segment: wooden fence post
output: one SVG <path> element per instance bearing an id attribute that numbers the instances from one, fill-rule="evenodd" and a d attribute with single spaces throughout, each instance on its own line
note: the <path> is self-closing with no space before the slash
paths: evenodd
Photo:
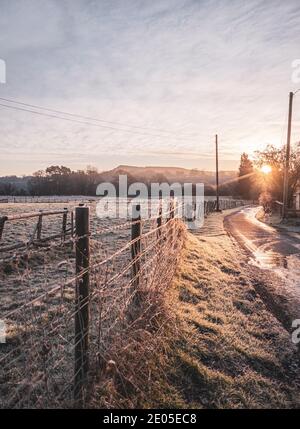
<path id="1" fill-rule="evenodd" d="M 76 208 L 75 216 L 76 228 L 76 274 L 78 277 L 76 281 L 75 314 L 75 363 L 74 386 L 74 399 L 82 403 L 84 399 L 84 392 L 87 381 L 89 363 L 88 360 L 89 333 L 89 261 L 90 257 L 89 236 L 89 208 L 82 205 Z"/>
<path id="2" fill-rule="evenodd" d="M 170 207 L 169 211 L 170 211 L 169 221 L 171 221 L 173 220 L 175 216 L 176 204 L 174 198 L 171 198 L 170 203 Z M 170 228 L 169 237 L 167 237 L 168 242 L 173 243 L 174 239 L 174 222 L 172 222 Z"/>
<path id="3" fill-rule="evenodd" d="M 0 241 L 2 238 L 3 232 L 5 223 L 7 219 L 7 217 L 5 216 L 3 217 L 1 217 L 0 220 Z"/>
<path id="4" fill-rule="evenodd" d="M 68 209 L 66 208 L 64 208 L 63 218 L 62 223 L 62 236 L 64 242 L 66 238 L 66 231 L 67 221 Z"/>
<path id="5" fill-rule="evenodd" d="M 74 235 L 74 213 L 72 209 L 71 214 L 71 237 L 75 236 Z"/>
<path id="6" fill-rule="evenodd" d="M 162 220 L 162 200 L 160 197 L 159 200 L 158 214 L 157 221 L 157 239 L 159 240 L 161 236 L 162 230 L 161 232 Z"/>
<path id="7" fill-rule="evenodd" d="M 169 220 L 173 219 L 175 214 L 175 203 L 173 198 L 171 198 L 169 206 Z"/>
<path id="8" fill-rule="evenodd" d="M 38 219 L 37 230 L 37 240 L 41 240 L 42 228 L 42 214 L 41 214 Z M 42 212 L 42 210 L 39 211 Z"/>
<path id="9" fill-rule="evenodd" d="M 131 246 L 131 256 L 133 263 L 132 270 L 133 288 L 136 292 L 140 283 L 140 275 L 139 277 L 140 269 L 140 258 L 139 258 L 141 250 L 141 219 L 140 210 L 141 208 L 139 204 L 133 205 L 132 210 L 132 221 L 133 223 L 131 229 L 131 239 L 133 242 Z"/>

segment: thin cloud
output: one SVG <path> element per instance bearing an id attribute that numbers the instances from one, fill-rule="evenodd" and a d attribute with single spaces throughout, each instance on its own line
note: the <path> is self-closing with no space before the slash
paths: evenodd
<path id="1" fill-rule="evenodd" d="M 256 0 L 250 2 L 211 0 L 157 0 L 146 2 L 132 0 L 100 1 L 96 2 L 85 0 L 59 2 L 55 0 L 28 0 L 22 3 L 2 0 L 0 22 L 1 29 L 0 55 L 7 63 L 7 84 L 0 86 L 1 96 L 90 116 L 102 117 L 109 121 L 126 122 L 141 126 L 168 129 L 179 134 L 193 136 L 199 144 L 188 141 L 174 142 L 171 138 L 157 139 L 145 136 L 130 136 L 106 130 L 94 130 L 87 126 L 64 124 L 49 118 L 36 118 L 26 113 L 1 111 L 0 126 L 2 131 L 0 149 L 5 156 L 4 148 L 15 154 L 15 160 L 2 157 L 3 168 L 7 171 L 21 173 L 39 169 L 38 160 L 27 158 L 21 171 L 22 151 L 33 151 L 51 162 L 51 151 L 60 152 L 62 164 L 68 164 L 73 152 L 80 153 L 85 160 L 94 153 L 107 153 L 111 155 L 96 158 L 100 168 L 109 168 L 122 162 L 127 152 L 130 163 L 149 164 L 149 155 L 153 155 L 153 162 L 163 164 L 169 163 L 169 154 L 177 165 L 192 167 L 199 161 L 199 168 L 214 168 L 213 159 L 207 161 L 213 150 L 213 136 L 217 131 L 220 135 L 220 149 L 225 160 L 235 169 L 241 151 L 252 152 L 270 142 L 281 145 L 285 127 L 288 91 L 293 90 L 291 62 L 299 57 L 300 7 L 298 0 L 268 2 Z M 300 106 L 295 104 L 295 124 L 300 122 Z M 297 140 L 299 129 L 295 126 L 293 138 Z"/>

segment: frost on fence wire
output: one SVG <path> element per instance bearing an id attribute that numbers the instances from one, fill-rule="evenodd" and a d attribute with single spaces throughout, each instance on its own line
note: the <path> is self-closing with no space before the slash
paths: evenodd
<path id="1" fill-rule="evenodd" d="M 74 252 L 78 237 L 74 237 L 73 242 L 59 242 L 48 245 L 39 249 L 29 249 L 20 256 L 6 262 L 1 262 L 1 276 L 5 273 L 6 290 L 1 303 L 1 317 L 6 326 L 6 343 L 0 345 L 0 406 L 14 408 L 35 407 L 39 408 L 72 406 L 75 379 L 74 366 L 75 333 L 74 326 L 76 286 L 81 279 L 81 275 L 75 275 Z M 177 259 L 183 242 L 184 230 L 183 224 L 178 218 L 168 219 L 158 228 L 157 218 L 141 220 L 140 252 L 133 259 L 132 252 L 131 228 L 134 222 L 128 221 L 122 224 L 116 220 L 110 224 L 93 218 L 90 239 L 90 287 L 88 301 L 90 314 L 88 355 L 89 361 L 89 379 L 85 389 L 86 401 L 95 376 L 100 377 L 108 361 L 118 362 L 118 356 L 132 348 L 132 353 L 136 350 L 138 341 L 141 335 L 156 329 L 155 322 L 159 308 L 156 303 L 169 286 L 176 268 Z M 138 371 L 133 362 L 132 371 Z M 133 267 L 140 269 L 134 273 Z"/>
<path id="2" fill-rule="evenodd" d="M 100 219 L 95 215 L 95 205 L 90 220 L 90 266 L 89 270 L 90 284 L 88 302 L 90 315 L 88 356 L 89 362 L 88 382 L 85 388 L 85 396 L 88 400 L 95 376 L 101 386 L 108 382 L 107 368 L 108 362 L 115 362 L 122 385 L 128 383 L 128 379 L 143 382 L 148 376 L 140 373 L 145 349 L 140 350 L 141 339 L 147 338 L 149 354 L 157 343 L 161 322 L 159 318 L 161 309 L 160 303 L 171 282 L 183 242 L 185 227 L 177 212 L 166 208 L 162 222 L 158 215 L 140 220 Z M 50 242 L 42 242 L 37 248 L 33 243 L 19 254 L 13 253 L 0 261 L 0 277 L 5 286 L 0 292 L 0 318 L 6 325 L 5 343 L 0 343 L 0 407 L 63 407 L 72 406 L 75 380 L 74 366 L 75 338 L 74 320 L 75 316 L 75 290 L 83 276 L 75 273 L 75 249 L 80 238 L 69 234 L 66 242 L 60 238 Z M 20 225 L 30 231 L 29 238 L 36 227 L 36 218 L 6 224 L 3 234 L 4 245 L 13 245 L 15 240 L 23 240 Z M 62 228 L 62 213 L 43 221 L 43 234 L 60 235 Z M 130 365 L 125 368 L 129 373 L 123 378 L 124 373 L 119 356 L 129 356 Z M 222 209 L 243 205 L 243 201 L 223 201 Z M 137 240 L 131 238 L 132 228 L 136 225 L 140 226 L 141 234 Z M 206 215 L 213 211 L 215 202 L 204 203 Z M 154 332 L 156 341 L 148 340 Z M 68 218 L 67 231 L 71 227 Z M 133 249 L 138 250 L 133 258 Z"/>
<path id="3" fill-rule="evenodd" d="M 204 198 L 198 199 L 188 198 L 182 199 L 184 198 L 166 198 L 161 200 L 157 199 L 148 200 L 137 198 L 133 200 L 114 198 L 101 199 L 97 204 L 97 216 L 101 219 L 105 218 L 116 219 L 130 219 L 135 210 L 136 205 L 140 207 L 139 212 L 143 219 L 153 219 L 157 213 L 160 206 L 162 211 L 162 218 L 165 222 L 169 215 L 170 205 L 174 205 L 177 218 L 181 219 L 185 222 L 188 229 L 198 229 L 202 227 L 204 222 Z"/>
<path id="4" fill-rule="evenodd" d="M 190 229 L 195 229 L 199 228 L 203 225 L 204 215 L 204 183 L 198 183 L 194 184 L 190 183 L 179 184 L 181 183 L 151 183 L 147 186 L 146 184 L 139 182 L 128 184 L 128 179 L 126 175 L 120 175 L 117 189 L 114 183 L 104 182 L 97 186 L 96 194 L 100 197 L 97 206 L 97 216 L 100 218 L 114 218 L 130 219 L 132 215 L 132 207 L 139 205 L 142 218 L 146 219 L 154 217 L 157 213 L 159 205 L 163 204 L 163 213 L 167 213 L 171 201 L 175 201 L 177 217 L 186 221 Z"/>

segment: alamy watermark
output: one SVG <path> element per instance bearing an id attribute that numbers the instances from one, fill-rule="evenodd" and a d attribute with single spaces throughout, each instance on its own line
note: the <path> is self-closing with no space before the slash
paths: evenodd
<path id="1" fill-rule="evenodd" d="M 117 184 L 109 182 L 99 184 L 96 191 L 97 196 L 101 197 L 97 204 L 96 213 L 99 218 L 121 218 L 130 219 L 139 215 L 144 219 L 148 219 L 159 215 L 163 218 L 169 218 L 171 213 L 173 217 L 183 219 L 187 224 L 189 229 L 197 229 L 203 225 L 204 219 L 204 187 L 203 183 L 183 183 L 185 184 L 176 183 L 170 184 L 165 182 L 161 183 L 151 183 L 147 184 L 140 182 L 135 182 L 128 185 L 128 177 L 125 175 L 120 175 Z"/>
<path id="2" fill-rule="evenodd" d="M 5 321 L 0 319 L 0 344 L 2 344 L 6 343 L 6 339 L 7 329 Z"/>
<path id="3" fill-rule="evenodd" d="M 292 333 L 292 343 L 297 345 L 298 344 L 300 343 L 300 319 L 295 319 L 292 323 L 292 328 L 295 328 L 293 332 Z"/>
<path id="4" fill-rule="evenodd" d="M 0 84 L 5 84 L 6 82 L 6 62 L 2 59 L 0 57 Z"/>

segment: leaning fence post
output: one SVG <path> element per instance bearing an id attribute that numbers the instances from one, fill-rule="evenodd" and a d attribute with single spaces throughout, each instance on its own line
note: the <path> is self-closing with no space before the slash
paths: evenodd
<path id="1" fill-rule="evenodd" d="M 132 217 L 131 238 L 132 242 L 131 247 L 131 256 L 133 265 L 132 266 L 132 273 L 133 285 L 134 291 L 137 291 L 140 281 L 140 264 L 141 242 L 141 223 L 140 206 L 138 203 L 137 205 L 133 205 L 132 210 Z"/>
<path id="2" fill-rule="evenodd" d="M 81 204 L 76 210 L 75 214 L 76 234 L 76 286 L 75 309 L 75 364 L 74 387 L 74 400 L 83 401 L 84 397 L 84 390 L 87 383 L 88 367 L 89 326 L 89 258 L 90 254 L 89 241 L 89 208 Z"/>
<path id="3" fill-rule="evenodd" d="M 62 224 L 62 235 L 63 241 L 65 241 L 66 235 L 67 218 L 68 210 L 69 209 L 65 208 L 64 209 Z"/>

